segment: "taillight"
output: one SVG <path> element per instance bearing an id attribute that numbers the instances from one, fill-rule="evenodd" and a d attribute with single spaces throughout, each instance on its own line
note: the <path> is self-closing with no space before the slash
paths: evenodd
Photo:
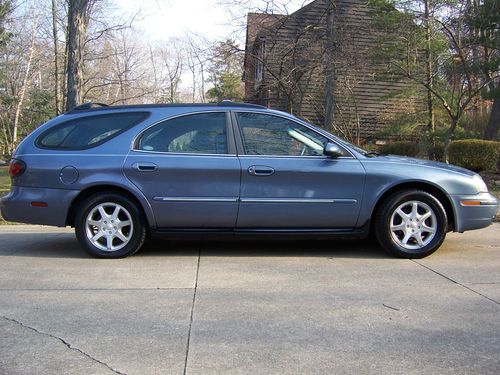
<path id="1" fill-rule="evenodd" d="M 10 160 L 9 169 L 9 175 L 12 177 L 17 177 L 23 174 L 26 169 L 26 165 L 23 161 L 15 159 Z"/>

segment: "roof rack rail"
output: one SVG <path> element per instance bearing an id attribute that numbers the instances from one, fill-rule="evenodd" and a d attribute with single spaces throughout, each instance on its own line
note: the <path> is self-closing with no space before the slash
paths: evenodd
<path id="1" fill-rule="evenodd" d="M 87 102 L 82 104 L 75 107 L 71 110 L 67 112 L 68 114 L 80 112 L 81 111 L 115 109 L 122 109 L 135 108 L 140 109 L 144 108 L 179 107 L 201 106 L 206 107 L 215 107 L 213 106 L 226 107 L 253 108 L 258 109 L 267 109 L 267 107 L 260 105 L 248 103 L 235 102 L 230 100 L 224 100 L 217 103 L 187 103 L 165 104 L 167 103 L 159 104 L 144 104 L 124 105 L 110 106 L 106 104 L 97 102 Z"/>
<path id="2" fill-rule="evenodd" d="M 236 101 L 229 100 L 225 99 L 227 100 L 221 100 L 223 101 L 217 103 L 218 106 L 230 106 L 252 108 L 257 108 L 261 109 L 264 108 L 268 108 L 266 107 L 261 105 L 248 103 L 234 102 Z"/>
<path id="3" fill-rule="evenodd" d="M 84 103 L 75 107 L 70 111 L 69 112 L 82 110 L 86 110 L 90 109 L 94 107 L 108 107 L 108 105 L 103 103 L 95 102 L 87 102 L 85 103 Z"/>

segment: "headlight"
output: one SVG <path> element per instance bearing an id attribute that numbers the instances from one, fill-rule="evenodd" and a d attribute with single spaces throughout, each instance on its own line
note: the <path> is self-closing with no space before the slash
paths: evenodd
<path id="1" fill-rule="evenodd" d="M 488 190 L 487 186 L 483 180 L 480 175 L 477 174 L 472 177 L 474 185 L 478 191 L 478 192 L 483 193 L 487 193 L 488 191 Z"/>

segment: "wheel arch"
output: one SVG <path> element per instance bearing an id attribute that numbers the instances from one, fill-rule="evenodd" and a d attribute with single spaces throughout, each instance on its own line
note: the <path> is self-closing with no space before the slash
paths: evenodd
<path id="1" fill-rule="evenodd" d="M 407 181 L 390 187 L 383 192 L 378 198 L 370 216 L 370 231 L 373 232 L 374 226 L 374 222 L 373 218 L 375 217 L 383 202 L 391 195 L 397 192 L 407 190 L 422 190 L 436 197 L 444 207 L 448 220 L 448 231 L 453 231 L 456 227 L 456 217 L 452 202 L 444 191 L 435 185 L 426 182 L 418 181 Z"/>
<path id="2" fill-rule="evenodd" d="M 96 185 L 90 186 L 81 191 L 72 201 L 66 217 L 66 225 L 69 226 L 74 227 L 74 223 L 76 214 L 76 209 L 80 203 L 84 201 L 89 197 L 97 193 L 117 193 L 126 197 L 136 204 L 137 206 L 142 212 L 148 228 L 154 223 L 154 218 L 152 212 L 148 203 L 143 201 L 145 197 L 138 198 L 135 194 L 128 189 L 120 186 L 109 184 L 100 184 Z"/>

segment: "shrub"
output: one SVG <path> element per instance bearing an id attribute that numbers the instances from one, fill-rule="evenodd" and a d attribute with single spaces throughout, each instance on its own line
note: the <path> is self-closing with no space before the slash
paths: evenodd
<path id="1" fill-rule="evenodd" d="M 434 145 L 430 145 L 427 154 L 430 160 L 435 160 L 439 161 L 443 160 L 444 152 L 444 143 L 439 141 L 436 141 Z"/>
<path id="2" fill-rule="evenodd" d="M 487 170 L 496 170 L 498 160 L 500 157 L 500 142 L 475 139 L 471 139 L 467 140 L 462 140 L 451 142 L 449 150 L 449 162 L 477 172 Z"/>
<path id="3" fill-rule="evenodd" d="M 412 157 L 416 157 L 419 152 L 419 146 L 418 142 L 404 141 L 396 141 L 398 142 L 393 142 L 385 144 L 380 147 L 380 152 L 383 154 L 390 154 L 406 156 Z"/>

